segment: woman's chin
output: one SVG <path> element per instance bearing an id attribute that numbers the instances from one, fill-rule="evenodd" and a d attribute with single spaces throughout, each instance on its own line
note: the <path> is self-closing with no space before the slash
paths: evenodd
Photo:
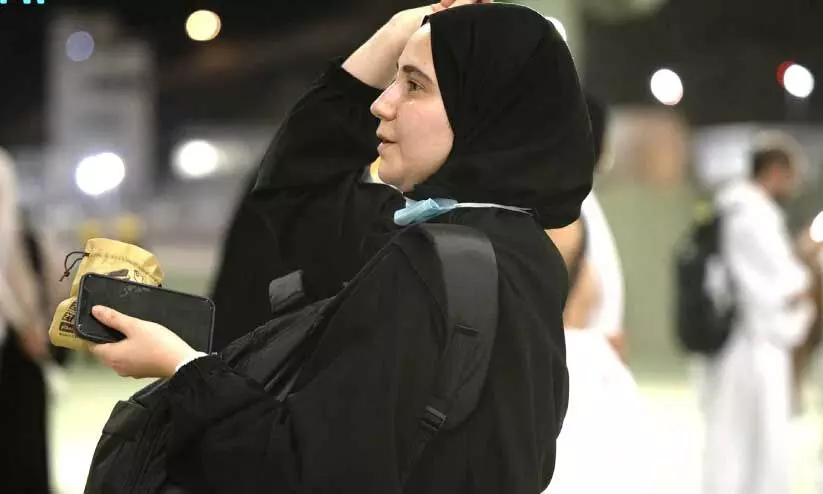
<path id="1" fill-rule="evenodd" d="M 395 186 L 399 183 L 402 183 L 402 178 L 397 176 L 399 174 L 393 173 L 393 169 L 392 165 L 383 158 L 377 171 L 377 175 L 381 182 L 391 185 Z"/>

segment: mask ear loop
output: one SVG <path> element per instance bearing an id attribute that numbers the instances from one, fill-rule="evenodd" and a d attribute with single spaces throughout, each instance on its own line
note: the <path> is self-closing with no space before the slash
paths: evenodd
<path id="1" fill-rule="evenodd" d="M 59 281 L 61 282 L 65 279 L 71 275 L 71 270 L 73 270 L 76 265 L 86 257 L 89 256 L 89 253 L 82 251 L 73 251 L 66 255 L 64 259 L 64 272 L 62 276 Z M 73 255 L 78 255 L 81 257 L 76 257 L 69 267 L 69 260 Z"/>

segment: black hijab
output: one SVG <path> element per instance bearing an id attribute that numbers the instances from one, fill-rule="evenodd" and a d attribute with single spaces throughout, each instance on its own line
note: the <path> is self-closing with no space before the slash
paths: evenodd
<path id="1" fill-rule="evenodd" d="M 433 61 L 445 107 L 455 135 L 453 149 L 444 166 L 410 195 L 415 198 L 445 196 L 464 202 L 489 202 L 532 209 L 543 228 L 558 228 L 569 224 L 579 217 L 581 204 L 591 189 L 594 164 L 593 142 L 586 103 L 568 47 L 550 21 L 532 9 L 512 4 L 483 4 L 448 9 L 430 16 Z"/>

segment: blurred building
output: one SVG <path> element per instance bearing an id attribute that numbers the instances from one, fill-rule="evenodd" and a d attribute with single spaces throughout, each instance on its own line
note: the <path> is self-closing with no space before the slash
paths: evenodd
<path id="1" fill-rule="evenodd" d="M 154 160 L 154 68 L 152 52 L 146 42 L 126 36 L 115 18 L 106 14 L 58 13 L 51 21 L 49 28 L 47 64 L 49 138 L 46 145 L 45 168 L 42 178 L 44 184 L 42 202 L 47 206 L 73 205 L 85 214 L 98 214 L 104 211 L 115 211 L 145 202 L 150 193 Z"/>

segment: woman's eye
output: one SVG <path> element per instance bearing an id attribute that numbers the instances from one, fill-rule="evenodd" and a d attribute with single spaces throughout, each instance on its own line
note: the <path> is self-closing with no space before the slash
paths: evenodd
<path id="1" fill-rule="evenodd" d="M 408 80 L 407 82 L 406 80 L 408 92 L 409 91 L 410 92 L 418 91 L 423 89 L 421 85 L 417 83 L 412 80 Z"/>

